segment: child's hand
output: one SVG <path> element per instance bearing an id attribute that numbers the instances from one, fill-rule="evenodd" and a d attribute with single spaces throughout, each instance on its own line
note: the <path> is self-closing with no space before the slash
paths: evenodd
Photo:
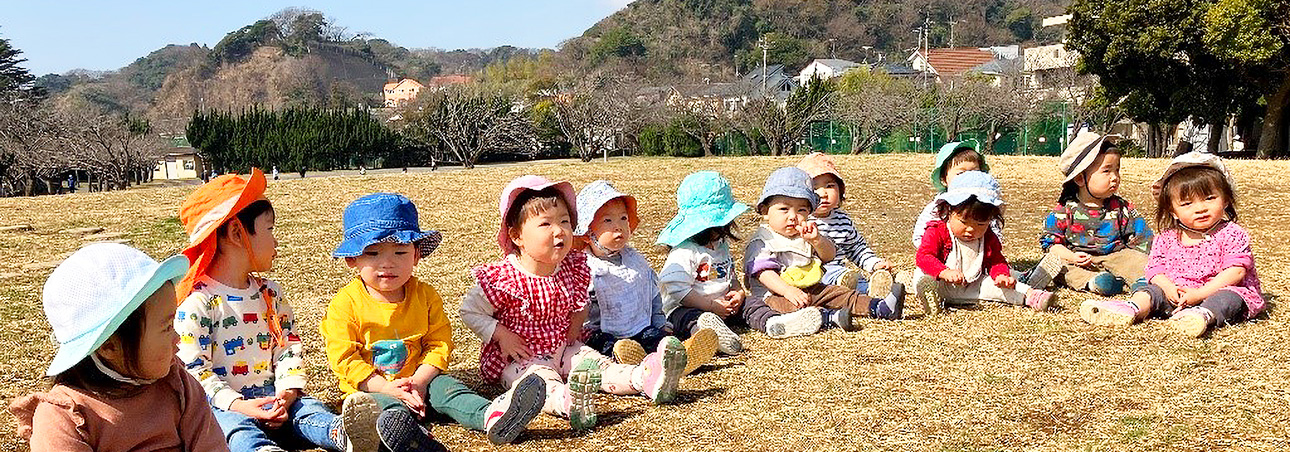
<path id="1" fill-rule="evenodd" d="M 238 399 L 231 404 L 230 410 L 243 414 L 274 430 L 285 422 L 287 414 L 287 407 L 279 403 L 279 399 L 274 396 L 268 396 L 252 399 Z"/>
<path id="2" fill-rule="evenodd" d="M 1076 252 L 1072 254 L 1072 258 L 1067 261 L 1068 263 L 1083 267 L 1091 266 L 1091 261 L 1092 257 L 1090 254 L 1083 252 Z"/>
<path id="3" fill-rule="evenodd" d="M 1201 304 L 1200 303 L 1204 300 L 1197 295 L 1199 295 L 1196 288 L 1177 288 L 1176 308 L 1171 313 L 1176 313 L 1188 307 Z"/>
<path id="4" fill-rule="evenodd" d="M 891 270 L 892 266 L 890 262 L 885 260 L 881 260 L 873 266 L 873 270 L 877 271 L 878 270 Z"/>
<path id="5" fill-rule="evenodd" d="M 746 293 L 742 290 L 733 290 L 728 292 L 722 299 L 725 303 L 719 303 L 724 310 L 724 314 L 720 313 L 722 317 L 726 317 L 738 311 L 745 299 Z"/>
<path id="6" fill-rule="evenodd" d="M 531 357 L 533 354 L 523 339 L 503 326 L 499 325 L 495 329 L 492 338 L 492 340 L 497 342 L 503 357 L 516 361 L 520 361 Z"/>
<path id="7" fill-rule="evenodd" d="M 424 417 L 425 413 L 425 400 L 423 396 L 420 397 L 411 391 L 414 384 L 410 378 L 401 378 L 388 382 L 390 383 L 382 388 L 381 393 L 392 397 L 399 400 L 419 417 Z"/>
<path id="8" fill-rule="evenodd" d="M 941 272 L 938 276 L 939 279 L 952 284 L 959 285 L 963 285 L 965 282 L 965 278 L 961 271 L 947 268 Z"/>
<path id="9" fill-rule="evenodd" d="M 1015 288 L 1017 282 L 1016 279 L 1009 275 L 1003 274 L 994 278 L 995 285 L 1000 288 L 1013 289 Z"/>
<path id="10" fill-rule="evenodd" d="M 277 398 L 282 405 L 288 409 L 298 400 L 301 395 L 301 390 L 297 388 L 295 389 L 283 389 L 277 391 Z"/>
<path id="11" fill-rule="evenodd" d="M 806 307 L 810 301 L 810 297 L 800 289 L 792 286 L 783 296 L 798 309 Z"/>
<path id="12" fill-rule="evenodd" d="M 818 229 L 814 222 L 809 221 L 798 227 L 801 237 L 814 244 L 819 240 L 820 236 Z"/>

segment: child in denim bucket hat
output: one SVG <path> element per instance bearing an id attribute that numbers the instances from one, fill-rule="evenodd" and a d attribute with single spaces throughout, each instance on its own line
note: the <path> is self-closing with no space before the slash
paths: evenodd
<path id="1" fill-rule="evenodd" d="M 642 394 L 657 404 L 673 402 L 686 360 L 685 350 L 678 339 L 669 336 L 660 341 L 658 347 L 637 366 L 616 363 L 580 341 L 589 295 L 590 271 L 585 253 L 574 251 L 573 228 L 578 219 L 574 191 L 568 182 L 553 182 L 540 176 L 526 175 L 509 182 L 499 199 L 500 225 L 497 238 L 505 256 L 501 260 L 475 267 L 472 272 L 478 283 L 465 294 L 461 307 L 462 321 L 481 338 L 480 371 L 484 379 L 511 387 L 535 375 L 546 382 L 547 396 L 542 411 L 568 419 L 574 430 L 588 430 L 597 423 L 595 394 L 601 391 L 621 395 Z"/>
<path id="2" fill-rule="evenodd" d="M 852 316 L 900 319 L 905 288 L 894 282 L 891 291 L 884 299 L 871 298 L 852 289 L 823 283 L 822 262 L 835 258 L 837 249 L 827 236 L 821 235 L 815 224 L 808 220 L 808 216 L 818 208 L 820 200 L 813 187 L 810 175 L 796 166 L 777 169 L 768 177 L 756 208 L 765 222 L 749 240 L 744 253 L 745 278 L 752 293 L 744 304 L 742 316 L 748 325 L 774 338 L 813 334 L 825 326 L 839 327 L 849 332 L 858 328 L 852 321 Z"/>
<path id="3" fill-rule="evenodd" d="M 334 296 L 319 329 L 326 342 L 328 361 L 344 393 L 371 393 L 385 417 L 402 418 L 402 423 L 391 423 L 390 428 L 415 432 L 405 444 L 385 444 L 392 450 L 424 450 L 441 448 L 415 420 L 432 412 L 445 414 L 464 427 L 485 432 L 493 444 L 511 443 L 537 414 L 545 401 L 545 382 L 535 377 L 523 380 L 513 389 L 490 402 L 447 374 L 453 344 L 451 328 L 436 288 L 412 275 L 417 262 L 436 249 L 442 239 L 438 231 L 421 231 L 416 206 L 404 196 L 392 193 L 374 193 L 353 201 L 343 212 L 344 238 L 332 254 L 357 272 L 357 276 Z"/>
<path id="4" fill-rule="evenodd" d="M 587 263 L 591 272 L 590 297 L 588 317 L 583 327 L 585 344 L 605 355 L 613 355 L 618 362 L 625 364 L 639 364 L 647 354 L 645 350 L 656 349 L 659 342 L 672 335 L 672 328 L 662 310 L 662 301 L 657 276 L 644 256 L 629 245 L 638 221 L 635 197 L 620 192 L 606 181 L 597 180 L 584 187 L 577 196 L 577 210 L 583 212 L 574 231 L 587 255 Z M 710 330 L 700 330 L 683 342 L 687 352 L 687 364 L 683 374 L 687 374 L 711 359 L 716 351 L 717 334 Z"/>
<path id="5" fill-rule="evenodd" d="M 979 151 L 980 143 L 972 138 L 968 140 L 949 142 L 943 145 L 935 157 L 935 161 L 929 177 L 931 185 L 937 194 L 944 193 L 953 179 L 964 172 L 971 171 L 990 172 L 990 167 L 986 162 L 985 156 Z M 912 241 L 915 247 L 920 246 L 922 236 L 929 222 L 938 220 L 937 214 L 938 200 L 934 198 L 926 205 L 917 218 L 912 235 Z M 992 229 L 1002 242 L 1004 237 L 1001 224 L 991 224 Z"/>
<path id="6" fill-rule="evenodd" d="M 323 403 L 305 393 L 306 380 L 301 337 L 294 332 L 296 321 L 286 295 L 278 283 L 255 275 L 270 270 L 277 255 L 274 231 L 276 215 L 271 203 L 264 197 L 265 177 L 257 168 L 246 178 L 232 174 L 217 177 L 188 195 L 178 212 L 190 240 L 184 252 L 194 264 L 180 285 L 181 302 L 173 325 L 180 335 L 177 354 L 189 373 L 201 381 L 216 419 L 225 433 L 231 451 L 282 451 L 279 442 L 303 442 L 332 451 L 376 451 L 380 444 L 376 407 L 369 395 L 346 397 L 339 417 Z"/>
<path id="7" fill-rule="evenodd" d="M 1002 252 L 1002 246 L 990 225 L 1003 222 L 1004 203 L 998 181 L 988 174 L 977 171 L 969 171 L 961 174 L 950 182 L 948 190 L 937 197 L 939 219 L 929 223 L 915 257 L 919 273 L 914 275 L 915 291 L 928 314 L 939 314 L 943 298 L 949 304 L 974 305 L 983 300 L 994 301 L 1046 311 L 1052 302 L 1053 294 L 1018 282 Z"/>
<path id="8" fill-rule="evenodd" d="M 741 339 L 727 324 L 728 320 L 736 319 L 747 294 L 736 275 L 736 269 L 730 249 L 730 240 L 737 240 L 734 231 L 736 218 L 748 210 L 748 206 L 735 201 L 729 182 L 716 171 L 699 171 L 686 176 L 678 188 L 676 196 L 678 212 L 660 233 L 656 243 L 671 248 L 659 276 L 663 295 L 663 308 L 678 337 L 686 338 L 705 329 L 713 330 L 718 336 L 718 351 L 729 356 L 743 351 Z"/>
<path id="9" fill-rule="evenodd" d="M 158 263 L 140 251 L 121 244 L 90 244 L 70 256 L 54 270 L 44 285 L 42 300 L 47 318 L 60 345 L 46 373 L 54 379 L 50 391 L 16 398 L 8 408 L 18 422 L 18 434 L 28 440 L 32 452 L 83 450 L 106 451 L 171 450 L 228 451 L 228 446 L 207 404 L 201 385 L 186 372 L 174 353 L 178 337 L 172 328 L 177 299 L 175 287 L 189 267 L 185 256 L 175 256 Z"/>

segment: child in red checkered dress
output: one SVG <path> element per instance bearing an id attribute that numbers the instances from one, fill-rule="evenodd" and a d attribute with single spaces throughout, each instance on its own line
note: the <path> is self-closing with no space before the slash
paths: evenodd
<path id="1" fill-rule="evenodd" d="M 498 205 L 502 220 L 497 240 L 506 257 L 501 260 L 476 267 L 472 272 L 478 283 L 466 293 L 461 306 L 462 321 L 484 341 L 480 358 L 481 373 L 487 381 L 500 381 L 509 387 L 531 373 L 545 379 L 548 395 L 542 411 L 569 419 L 573 429 L 586 430 L 596 423 L 594 396 L 599 391 L 620 395 L 643 394 L 656 404 L 672 402 L 687 358 L 680 340 L 669 336 L 638 366 L 618 364 L 578 341 L 586 317 L 590 274 L 584 253 L 570 253 L 574 246 L 572 231 L 576 218 L 574 189 L 568 182 L 553 182 L 538 176 L 523 176 L 512 181 L 504 190 Z"/>

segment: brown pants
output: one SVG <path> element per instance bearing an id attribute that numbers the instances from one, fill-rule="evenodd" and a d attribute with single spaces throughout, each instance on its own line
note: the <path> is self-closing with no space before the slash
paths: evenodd
<path id="1" fill-rule="evenodd" d="M 840 286 L 820 284 L 816 284 L 807 288 L 802 289 L 809 297 L 809 302 L 807 306 L 815 306 L 833 309 L 849 309 L 853 316 L 870 317 L 870 306 L 872 299 L 860 292 Z M 765 332 L 765 324 L 772 317 L 779 315 L 793 312 L 799 309 L 785 298 L 776 294 L 772 294 L 764 300 L 749 299 L 745 301 L 741 314 L 750 327 Z"/>
<path id="2" fill-rule="evenodd" d="M 1113 253 L 1099 256 L 1094 254 L 1091 259 L 1090 267 L 1082 267 L 1065 263 L 1062 278 L 1067 286 L 1076 290 L 1085 290 L 1089 281 L 1098 273 L 1102 271 L 1108 271 L 1131 285 L 1139 279 L 1144 277 L 1148 257 L 1146 253 L 1131 249 L 1124 249 Z"/>

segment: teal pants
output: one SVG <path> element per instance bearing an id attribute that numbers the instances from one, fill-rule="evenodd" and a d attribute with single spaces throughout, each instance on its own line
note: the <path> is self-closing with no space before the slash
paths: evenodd
<path id="1" fill-rule="evenodd" d="M 458 380 L 450 376 L 441 374 L 432 379 L 427 388 L 426 394 L 427 414 L 432 411 L 445 415 L 464 427 L 474 430 L 481 431 L 485 430 L 485 421 L 486 411 L 491 401 L 479 395 Z M 382 410 L 392 409 L 409 410 L 401 401 L 387 395 L 373 393 L 372 395 Z"/>

